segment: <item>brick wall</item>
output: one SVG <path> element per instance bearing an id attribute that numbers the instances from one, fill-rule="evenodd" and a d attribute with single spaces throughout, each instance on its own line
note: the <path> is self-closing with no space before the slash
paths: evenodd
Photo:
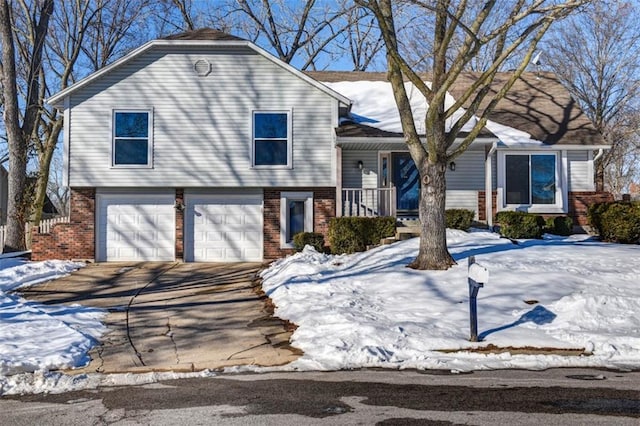
<path id="1" fill-rule="evenodd" d="M 95 188 L 71 188 L 71 204 L 70 223 L 63 223 L 54 225 L 49 234 L 34 233 L 32 243 L 32 260 L 61 259 L 95 259 Z M 335 188 L 281 188 L 283 189 L 264 189 L 264 260 L 272 260 L 292 253 L 293 249 L 281 249 L 280 244 L 280 193 L 292 191 L 313 192 L 314 196 L 314 232 L 323 233 L 328 240 L 328 229 L 329 219 L 335 216 L 336 203 L 335 198 Z M 184 255 L 184 212 L 176 209 L 176 259 L 182 259 Z M 184 191 L 176 188 L 176 201 L 184 204 Z"/>
<path id="2" fill-rule="evenodd" d="M 573 220 L 575 225 L 583 226 L 588 225 L 587 214 L 588 207 L 593 204 L 603 202 L 611 202 L 615 200 L 612 194 L 607 192 L 569 192 L 569 205 L 568 214 Z"/>
<path id="3" fill-rule="evenodd" d="M 70 201 L 70 222 L 57 224 L 53 226 L 49 234 L 42 234 L 34 232 L 32 238 L 32 260 L 63 259 L 95 259 L 95 188 L 71 188 Z"/>
<path id="4" fill-rule="evenodd" d="M 280 196 L 281 192 L 313 192 L 314 209 L 313 216 L 313 232 L 321 233 L 325 236 L 325 240 L 328 241 L 328 228 L 330 218 L 335 217 L 336 205 L 336 192 L 335 188 L 285 188 L 265 189 L 263 194 L 264 200 L 264 222 L 263 227 L 264 231 L 263 254 L 265 260 L 273 260 L 287 255 L 293 253 L 293 249 L 282 249 L 280 239 Z"/>
<path id="5" fill-rule="evenodd" d="M 486 212 L 486 206 L 485 191 L 478 191 L 478 220 L 485 222 L 487 221 Z M 492 195 L 492 211 L 495 216 L 497 201 L 497 192 L 493 190 Z"/>

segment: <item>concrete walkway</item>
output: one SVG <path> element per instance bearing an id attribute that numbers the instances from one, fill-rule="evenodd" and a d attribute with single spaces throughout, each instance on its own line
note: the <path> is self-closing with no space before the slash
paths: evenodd
<path id="1" fill-rule="evenodd" d="M 270 315 L 266 297 L 260 293 L 260 288 L 255 279 L 260 264 L 144 263 L 133 264 L 91 264 L 67 277 L 28 289 L 23 293 L 26 298 L 47 304 L 74 303 L 107 309 L 109 313 L 105 319 L 109 331 L 104 335 L 100 344 L 91 351 L 92 362 L 84 368 L 71 371 L 71 373 L 99 372 L 192 371 L 242 365 L 274 366 L 288 363 L 299 357 L 299 352 L 288 345 L 291 332 L 286 330 L 282 321 Z"/>

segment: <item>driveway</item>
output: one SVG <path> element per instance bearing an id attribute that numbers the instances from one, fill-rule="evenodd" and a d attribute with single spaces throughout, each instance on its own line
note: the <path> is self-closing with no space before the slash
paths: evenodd
<path id="1" fill-rule="evenodd" d="M 271 316 L 268 300 L 261 292 L 255 276 L 261 264 L 249 263 L 224 264 L 181 263 L 145 263 L 121 264 L 106 263 L 90 264 L 69 276 L 25 290 L 24 297 L 48 304 L 75 303 L 109 310 L 105 320 L 108 330 L 99 344 L 90 353 L 92 359 L 90 365 L 72 372 L 104 372 L 193 371 L 241 365 L 275 366 L 288 363 L 299 357 L 299 352 L 288 345 L 291 333 L 284 322 Z"/>

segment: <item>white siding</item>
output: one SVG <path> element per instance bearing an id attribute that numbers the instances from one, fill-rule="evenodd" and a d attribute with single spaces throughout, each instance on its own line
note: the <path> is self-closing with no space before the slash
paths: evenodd
<path id="1" fill-rule="evenodd" d="M 446 202 L 445 209 L 467 209 L 476 212 L 474 217 L 477 221 L 478 217 L 478 192 L 474 190 L 446 190 Z"/>
<path id="2" fill-rule="evenodd" d="M 352 151 L 342 150 L 342 176 L 344 188 L 378 188 L 378 151 Z M 360 170 L 357 166 L 358 161 L 363 161 L 363 170 Z"/>
<path id="3" fill-rule="evenodd" d="M 246 48 L 231 51 L 218 48 L 214 51 L 200 48 L 171 48 L 153 49 L 74 93 L 71 98 L 70 129 L 70 186 L 171 187 L 201 187 L 330 186 L 335 184 L 333 136 L 333 116 L 336 100 L 263 57 Z M 153 167 L 149 169 L 111 168 L 111 125 L 112 109 L 135 108 L 153 109 Z M 251 144 L 252 110 L 291 110 L 293 129 L 293 169 L 252 169 L 250 157 Z M 212 72 L 206 77 L 197 77 L 192 64 L 204 58 L 212 64 Z"/>
<path id="4" fill-rule="evenodd" d="M 484 190 L 485 186 L 485 156 L 484 151 L 473 151 L 469 150 L 454 160 L 456 164 L 455 172 L 447 169 L 446 178 L 447 190 Z"/>
<path id="5" fill-rule="evenodd" d="M 567 151 L 569 183 L 569 191 L 594 191 L 595 189 L 593 179 L 590 175 L 590 168 L 588 151 Z"/>
<path id="6" fill-rule="evenodd" d="M 378 151 L 354 151 L 342 150 L 342 162 L 343 184 L 343 188 L 376 188 L 378 185 Z M 446 169 L 447 190 L 484 190 L 484 152 L 480 151 L 467 151 L 455 160 L 457 170 L 453 171 Z M 357 168 L 357 161 L 362 161 L 364 166 L 362 171 Z"/>

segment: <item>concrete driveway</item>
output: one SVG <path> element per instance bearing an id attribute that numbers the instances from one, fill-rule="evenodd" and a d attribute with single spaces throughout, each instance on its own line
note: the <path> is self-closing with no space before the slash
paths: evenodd
<path id="1" fill-rule="evenodd" d="M 109 313 L 104 320 L 109 330 L 90 354 L 92 359 L 90 365 L 72 372 L 136 372 L 169 370 L 178 371 L 194 371 L 240 365 L 274 366 L 288 363 L 299 357 L 299 352 L 288 345 L 291 333 L 284 322 L 271 316 L 267 298 L 260 291 L 260 286 L 255 280 L 260 264 L 240 263 L 236 264 L 156 263 L 145 262 L 132 264 L 119 264 L 107 263 L 91 264 L 68 276 L 24 291 L 24 297 L 47 304 L 74 303 L 107 309 Z"/>

